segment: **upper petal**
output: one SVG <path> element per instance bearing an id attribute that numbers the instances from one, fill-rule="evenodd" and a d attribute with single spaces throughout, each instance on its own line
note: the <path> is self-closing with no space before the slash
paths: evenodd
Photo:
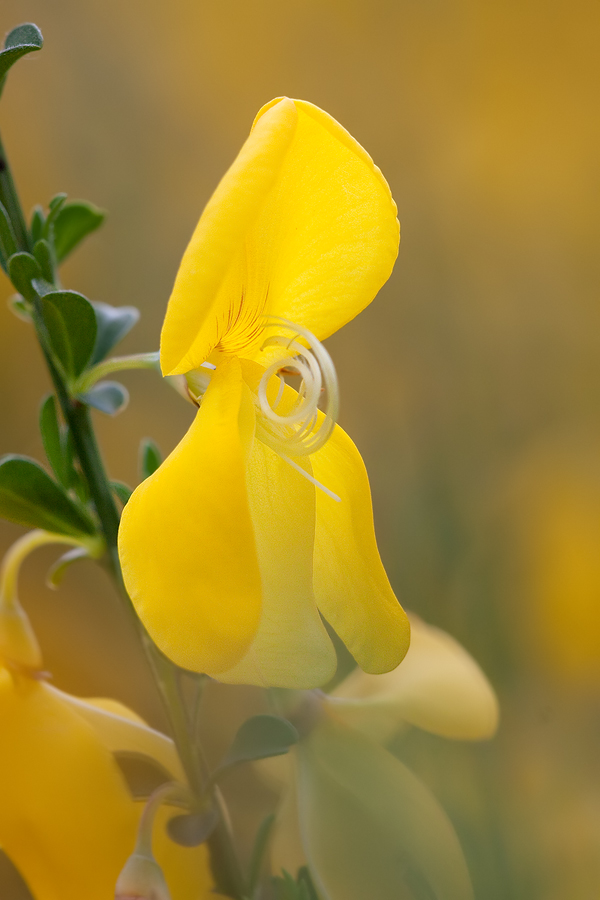
<path id="1" fill-rule="evenodd" d="M 262 315 L 276 315 L 306 327 L 323 340 L 368 305 L 391 272 L 398 251 L 399 229 L 395 206 L 386 181 L 365 150 L 329 115 L 308 102 L 278 98 L 260 110 L 249 138 L 204 211 L 182 261 L 164 323 L 160 350 L 164 373 L 184 372 L 199 366 L 214 349 L 258 359 L 260 353 Z"/>
<path id="2" fill-rule="evenodd" d="M 243 247 L 248 233 L 267 195 L 273 186 L 295 130 L 297 117 L 295 106 L 289 99 L 276 105 L 252 132 L 232 165 L 223 178 L 204 210 L 182 260 L 169 303 L 161 337 L 161 365 L 164 374 L 183 373 L 199 366 L 218 342 L 228 324 L 221 319 L 232 296 L 237 300 L 241 299 L 243 278 L 235 278 L 230 291 L 221 291 L 226 275 Z"/>
<path id="3" fill-rule="evenodd" d="M 397 209 L 382 173 L 362 146 L 330 115 L 307 101 L 294 100 L 298 114 L 297 128 L 281 168 L 275 189 L 268 196 L 254 229 L 257 263 L 266 255 L 263 248 L 272 244 L 267 269 L 269 273 L 269 312 L 307 328 L 322 341 L 353 318 L 370 303 L 390 275 L 398 252 L 399 224 L 396 215 Z M 278 101 L 273 101 L 258 112 L 256 128 Z"/>
<path id="4" fill-rule="evenodd" d="M 361 457 L 351 438 L 337 425 L 327 443 L 310 457 L 315 478 L 341 498 L 339 504 L 321 491 L 317 490 L 317 509 L 314 569 L 314 586 L 318 607 L 345 643 L 362 669 L 374 673 L 386 672 L 397 667 L 409 647 L 410 631 L 408 619 L 393 593 L 379 555 L 375 538 L 370 491 L 367 474 Z"/>
<path id="5" fill-rule="evenodd" d="M 125 583 L 140 618 L 159 647 L 179 666 L 212 674 L 230 668 L 245 654 L 256 632 L 261 610 L 261 581 L 246 486 L 245 457 L 252 435 L 254 412 L 248 388 L 242 382 L 239 361 L 232 359 L 217 368 L 195 420 L 184 438 L 156 472 L 136 489 L 124 510 L 119 535 L 119 550 Z"/>

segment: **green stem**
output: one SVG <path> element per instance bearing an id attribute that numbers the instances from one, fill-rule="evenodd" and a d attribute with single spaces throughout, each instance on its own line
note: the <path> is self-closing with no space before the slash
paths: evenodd
<path id="1" fill-rule="evenodd" d="M 73 387 L 73 394 L 83 393 L 88 390 L 99 380 L 118 371 L 141 369 L 154 369 L 159 371 L 159 352 L 151 352 L 119 357 L 114 357 L 99 363 L 82 374 Z"/>
<path id="2" fill-rule="evenodd" d="M 0 137 L 0 199 L 6 210 L 11 222 L 19 250 L 31 252 L 32 248 L 32 243 L 22 210 L 8 161 Z"/>
<path id="3" fill-rule="evenodd" d="M 147 655 L 168 716 L 176 745 L 193 794 L 198 801 L 207 796 L 206 786 L 211 776 L 198 739 L 190 739 L 190 722 L 186 712 L 179 679 L 179 671 L 156 647 L 146 634 L 145 641 Z M 245 893 L 245 881 L 228 822 L 228 816 L 219 790 L 212 789 L 213 801 L 220 815 L 214 830 L 207 840 L 210 851 L 211 864 L 217 889 L 222 894 L 241 900 Z"/>
<path id="4" fill-rule="evenodd" d="M 178 684 L 178 668 L 163 656 L 148 636 L 131 603 L 123 582 L 117 547 L 119 516 L 96 440 L 88 407 L 71 397 L 62 374 L 56 366 L 37 299 L 33 306 L 32 316 L 37 336 L 43 352 L 63 415 L 72 435 L 76 455 L 89 489 L 91 499 L 95 507 L 107 548 L 109 568 L 145 652 L 170 721 L 174 740 L 191 788 L 198 798 L 202 797 L 206 773 L 200 749 L 189 732 L 186 709 Z M 244 881 L 236 850 L 220 795 L 216 794 L 216 802 L 220 812 L 219 821 L 209 841 L 217 891 L 238 900 L 244 900 Z M 0 139 L 0 199 L 9 214 L 19 249 L 30 251 L 32 245 L 5 152 Z"/>

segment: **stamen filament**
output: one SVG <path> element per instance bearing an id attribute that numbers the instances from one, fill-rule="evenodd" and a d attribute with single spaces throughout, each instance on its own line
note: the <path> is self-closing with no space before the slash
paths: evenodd
<path id="1" fill-rule="evenodd" d="M 286 462 L 295 469 L 316 487 L 324 492 L 328 496 L 337 502 L 341 502 L 341 498 L 336 494 L 316 479 L 308 472 L 292 459 L 282 453 L 277 454 Z"/>

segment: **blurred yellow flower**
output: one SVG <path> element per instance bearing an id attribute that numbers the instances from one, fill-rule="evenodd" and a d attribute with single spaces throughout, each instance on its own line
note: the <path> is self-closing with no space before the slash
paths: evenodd
<path id="1" fill-rule="evenodd" d="M 383 900 L 405 896 L 437 896 L 465 900 L 472 895 L 465 863 L 452 825 L 429 791 L 401 762 L 379 745 L 408 723 L 445 737 L 473 740 L 491 737 L 498 724 L 498 705 L 494 691 L 476 662 L 453 637 L 411 615 L 411 645 L 404 661 L 392 672 L 377 676 L 354 670 L 331 694 L 313 698 L 312 716 L 300 715 L 300 721 L 313 722 L 289 756 L 261 761 L 258 768 L 272 786 L 283 791 L 272 847 L 272 867 L 275 875 L 284 870 L 294 874 L 306 864 L 324 900 L 360 900 L 369 894 Z"/>
<path id="2" fill-rule="evenodd" d="M 451 635 L 426 623 L 411 612 L 411 645 L 403 662 L 393 671 L 377 677 L 355 669 L 330 696 L 337 714 L 347 722 L 378 741 L 386 741 L 405 723 L 448 738 L 467 740 L 479 740 L 491 737 L 497 729 L 499 713 L 498 703 L 494 690 L 480 667 L 470 655 Z"/>
<path id="3" fill-rule="evenodd" d="M 398 249 L 399 227 L 389 187 L 369 156 L 333 118 L 307 102 L 279 98 L 266 105 L 257 116 L 251 134 L 203 212 L 178 272 L 162 332 L 161 361 L 164 375 L 187 375 L 193 393 L 209 380 L 195 423 L 163 465 L 135 491 L 124 511 L 120 534 L 120 554 L 126 586 L 142 620 L 159 647 L 177 664 L 231 682 L 309 689 L 326 683 L 336 670 L 336 655 L 319 613 L 330 622 L 366 672 L 393 670 L 405 654 L 409 639 L 409 624 L 389 585 L 375 542 L 368 479 L 359 453 L 347 435 L 335 425 L 335 374 L 320 342 L 362 311 L 390 275 Z M 299 394 L 274 376 L 291 369 L 304 379 Z M 316 410 L 322 385 L 327 388 L 330 416 Z M 265 337 L 275 327 L 289 336 Z"/>
<path id="4" fill-rule="evenodd" d="M 143 804 L 134 801 L 112 754 L 117 751 L 151 757 L 171 778 L 184 778 L 172 742 L 147 726 L 124 706 L 110 700 L 86 701 L 76 699 L 39 680 L 0 668 L 0 721 L 3 737 L 0 746 L 0 845 L 38 900 L 105 900 L 113 896 L 116 879 L 135 843 L 137 825 Z M 174 900 L 200 900 L 214 896 L 206 846 L 190 849 L 175 845 L 167 836 L 164 826 L 172 810 L 161 809 L 155 836 L 156 857 L 163 869 Z"/>

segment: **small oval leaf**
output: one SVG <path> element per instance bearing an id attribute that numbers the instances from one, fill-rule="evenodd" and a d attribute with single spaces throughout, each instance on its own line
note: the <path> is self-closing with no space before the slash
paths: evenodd
<path id="1" fill-rule="evenodd" d="M 26 23 L 16 27 L 9 32 L 4 43 L 4 48 L 0 53 L 0 92 L 7 73 L 14 63 L 24 55 L 41 49 L 43 45 L 43 37 L 38 27 L 32 23 Z"/>
<path id="2" fill-rule="evenodd" d="M 30 528 L 41 528 L 48 531 L 76 536 L 85 535 L 92 535 L 96 533 L 93 523 L 84 510 L 78 508 L 63 490 L 36 461 L 25 457 L 12 455 L 3 457 L 0 461 L 0 516 L 17 524 Z"/>
<path id="3" fill-rule="evenodd" d="M 64 204 L 57 214 L 54 220 L 54 244 L 57 262 L 62 262 L 83 239 L 101 225 L 105 217 L 105 212 L 91 204 L 84 201 L 73 201 Z"/>
<path id="4" fill-rule="evenodd" d="M 91 361 L 92 366 L 103 360 L 106 356 L 125 336 L 138 321 L 140 314 L 138 309 L 132 306 L 118 307 L 99 302 L 92 303 L 96 315 L 97 325 L 97 337 Z"/>
<path id="5" fill-rule="evenodd" d="M 39 239 L 34 246 L 34 255 L 41 269 L 43 278 L 50 283 L 54 280 L 54 269 L 52 257 L 52 252 L 49 243 L 44 239 Z"/>
<path id="6" fill-rule="evenodd" d="M 42 316 L 47 329 L 52 347 L 66 374 L 72 378 L 77 377 L 86 367 L 90 360 L 96 339 L 97 328 L 94 310 L 89 300 L 75 291 L 53 291 L 46 294 L 41 301 Z"/>
<path id="7" fill-rule="evenodd" d="M 42 207 L 38 204 L 33 209 L 31 221 L 31 234 L 34 244 L 43 237 L 43 231 L 45 220 L 45 216 Z"/>
<path id="8" fill-rule="evenodd" d="M 116 415 L 125 409 L 129 401 L 129 395 L 127 389 L 119 383 L 114 381 L 100 381 L 88 391 L 79 395 L 78 399 L 82 402 L 104 413 L 112 416 Z"/>
<path id="9" fill-rule="evenodd" d="M 227 754 L 219 767 L 219 771 L 244 762 L 285 754 L 300 739 L 297 730 L 288 720 L 274 715 L 257 715 L 245 721 L 240 727 Z"/>
<path id="10" fill-rule="evenodd" d="M 15 288 L 23 297 L 31 302 L 37 298 L 38 294 L 36 287 L 32 282 L 38 282 L 41 278 L 42 274 L 40 266 L 35 257 L 28 253 L 24 252 L 19 252 L 12 255 L 8 261 L 8 268 L 9 276 Z"/>
<path id="11" fill-rule="evenodd" d="M 9 298 L 8 303 L 9 308 L 17 318 L 27 323 L 31 323 L 30 304 L 19 294 L 15 294 Z"/>
<path id="12" fill-rule="evenodd" d="M 150 438 L 143 438 L 140 444 L 140 472 L 142 480 L 144 480 L 154 473 L 160 466 L 162 462 L 162 454 L 156 443 Z"/>
<path id="13" fill-rule="evenodd" d="M 128 502 L 133 492 L 133 489 L 123 482 L 115 481 L 111 481 L 110 484 L 111 488 L 123 506 Z"/>

